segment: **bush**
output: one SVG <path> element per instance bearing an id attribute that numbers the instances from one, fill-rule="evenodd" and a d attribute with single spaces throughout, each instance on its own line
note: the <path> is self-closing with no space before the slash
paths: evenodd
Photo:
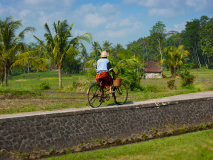
<path id="1" fill-rule="evenodd" d="M 91 69 L 87 70 L 87 77 L 90 78 L 95 78 L 97 73 L 96 74 L 96 69 Z"/>
<path id="2" fill-rule="evenodd" d="M 190 72 L 186 69 L 180 73 L 180 76 L 182 80 L 182 86 L 185 87 L 191 87 L 192 86 L 194 81 L 195 81 L 195 76 L 190 74 Z"/>
<path id="3" fill-rule="evenodd" d="M 141 78 L 141 76 L 134 72 L 126 70 L 122 68 L 120 68 L 119 78 L 121 74 L 121 78 L 125 80 L 125 85 L 126 83 L 129 87 L 131 91 L 142 91 L 143 89 L 140 84 Z"/>
<path id="4" fill-rule="evenodd" d="M 40 89 L 42 90 L 46 90 L 51 89 L 51 88 L 48 82 L 46 80 L 44 83 L 43 81 L 40 85 Z"/>
<path id="5" fill-rule="evenodd" d="M 175 84 L 175 80 L 169 80 L 167 83 L 168 88 L 171 89 L 171 90 L 176 88 Z"/>

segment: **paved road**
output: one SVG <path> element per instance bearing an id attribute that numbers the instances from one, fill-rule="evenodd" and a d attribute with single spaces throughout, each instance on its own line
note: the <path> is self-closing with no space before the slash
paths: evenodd
<path id="1" fill-rule="evenodd" d="M 205 98 L 209 98 L 207 97 L 211 98 L 212 97 L 213 99 L 213 91 L 205 91 L 203 92 L 193 93 L 178 95 L 169 97 L 165 97 L 156 99 L 152 99 L 140 102 L 135 102 L 132 104 L 143 104 L 152 103 L 169 102 L 173 101 L 186 100 L 196 99 Z"/>
<path id="2" fill-rule="evenodd" d="M 205 98 L 213 98 L 213 91 L 206 91 L 204 92 L 192 93 L 188 94 L 178 95 L 169 97 L 165 97 L 156 99 L 145 100 L 147 101 L 136 102 L 128 103 L 124 105 L 118 105 L 104 106 L 99 107 L 101 108 L 110 108 L 115 107 L 117 108 L 129 105 L 137 105 L 155 103 L 172 102 L 172 101 L 187 100 Z M 73 108 L 60 110 L 48 111 L 29 112 L 23 113 L 10 114 L 4 115 L 0 115 L 0 119 L 10 118 L 21 117 L 29 116 L 42 115 L 50 114 L 55 113 L 73 112 L 79 111 L 90 110 L 94 110 L 97 108 L 86 107 L 84 108 Z M 99 109 L 98 107 L 97 109 Z"/>

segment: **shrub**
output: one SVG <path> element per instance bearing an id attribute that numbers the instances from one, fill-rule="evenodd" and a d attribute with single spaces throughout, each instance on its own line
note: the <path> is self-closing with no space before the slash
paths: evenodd
<path id="1" fill-rule="evenodd" d="M 87 73 L 87 77 L 90 78 L 94 78 L 95 80 L 96 74 L 96 70 L 94 69 L 90 69 L 86 71 Z"/>
<path id="2" fill-rule="evenodd" d="M 190 72 L 186 69 L 180 73 L 180 76 L 182 80 L 182 86 L 185 87 L 191 87 L 192 86 L 195 79 L 195 76 L 190 74 Z"/>
<path id="3" fill-rule="evenodd" d="M 125 85 L 126 83 L 128 87 L 129 85 L 129 89 L 132 91 L 142 91 L 143 89 L 140 84 L 141 76 L 136 73 L 131 71 L 125 70 L 121 68 L 120 71 L 119 76 L 119 78 L 121 74 L 121 78 L 125 80 Z"/>
<path id="4" fill-rule="evenodd" d="M 175 84 L 175 80 L 169 80 L 167 83 L 168 88 L 171 89 L 171 90 L 176 88 Z"/>
<path id="5" fill-rule="evenodd" d="M 42 90 L 46 90 L 51 89 L 50 84 L 46 81 L 42 82 L 40 85 L 40 89 Z"/>

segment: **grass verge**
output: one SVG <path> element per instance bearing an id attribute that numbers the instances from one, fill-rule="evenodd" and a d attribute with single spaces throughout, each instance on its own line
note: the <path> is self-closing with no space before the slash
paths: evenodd
<path id="1" fill-rule="evenodd" d="M 130 145 L 101 150 L 97 150 L 93 151 L 66 155 L 58 157 L 52 157 L 45 160 L 66 160 L 70 159 L 77 160 L 126 160 L 155 160 L 155 159 L 162 160 L 168 159 L 177 160 L 183 160 L 188 159 L 186 160 L 202 159 L 208 160 L 213 159 L 213 130 L 206 130 L 172 137 L 162 138 Z"/>

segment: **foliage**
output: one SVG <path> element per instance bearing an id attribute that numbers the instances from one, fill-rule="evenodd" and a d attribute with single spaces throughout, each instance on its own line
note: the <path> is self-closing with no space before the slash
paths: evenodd
<path id="1" fill-rule="evenodd" d="M 128 47 L 129 47 L 129 51 L 132 56 L 141 57 L 139 58 L 144 58 L 144 55 L 142 53 L 144 52 L 144 48 L 140 45 L 134 41 L 135 42 L 130 43 Z"/>
<path id="2" fill-rule="evenodd" d="M 56 24 L 54 21 L 53 26 L 55 34 L 54 36 L 53 36 L 47 23 L 45 25 L 46 32 L 44 35 L 44 36 L 46 40 L 46 44 L 40 40 L 36 37 L 35 38 L 42 44 L 44 48 L 46 53 L 49 53 L 50 57 L 51 57 L 53 62 L 58 68 L 59 84 L 59 88 L 63 87 L 62 86 L 61 70 L 63 67 L 64 62 L 66 57 L 69 55 L 74 57 L 77 54 L 79 54 L 80 47 L 83 46 L 83 42 L 88 42 L 88 44 L 91 40 L 91 36 L 89 33 L 85 33 L 84 35 L 71 38 L 72 37 L 71 32 L 73 25 L 74 24 L 68 25 L 67 19 L 63 21 L 58 21 Z"/>
<path id="3" fill-rule="evenodd" d="M 116 67 L 118 67 L 120 71 L 120 73 L 124 78 L 126 82 L 129 86 L 131 91 L 136 90 L 142 90 L 141 85 L 140 87 L 140 82 L 143 72 L 143 61 L 140 57 L 132 56 L 131 56 L 129 52 L 125 51 L 120 51 L 117 56 L 122 59 L 117 63 Z"/>
<path id="4" fill-rule="evenodd" d="M 40 89 L 43 90 L 47 90 L 51 89 L 50 84 L 49 85 L 48 81 L 45 81 L 40 84 Z"/>
<path id="5" fill-rule="evenodd" d="M 202 49 L 204 49 L 206 45 L 205 42 L 206 39 L 208 39 L 206 34 L 204 33 L 208 30 L 205 29 L 207 24 L 209 23 L 209 18 L 206 16 L 201 16 L 201 18 L 199 19 L 193 19 L 192 21 L 188 21 L 186 24 L 186 28 L 185 29 L 182 33 L 184 34 L 182 34 L 183 42 L 182 40 L 183 46 L 184 44 L 191 54 L 190 57 L 190 62 L 193 63 L 197 64 L 197 67 L 201 68 L 203 63 L 204 64 L 208 67 L 208 62 L 209 64 L 207 57 L 202 53 Z M 204 48 L 201 47 L 203 46 Z"/>
<path id="6" fill-rule="evenodd" d="M 181 68 L 184 64 L 184 58 L 188 56 L 189 54 L 190 53 L 186 50 L 185 50 L 183 45 L 179 45 L 181 46 L 175 47 L 164 48 L 164 59 L 161 60 L 161 63 L 166 65 L 166 67 L 170 69 L 172 74 L 172 77 L 176 77 L 177 71 L 177 70 L 181 69 Z"/>
<path id="7" fill-rule="evenodd" d="M 213 61 L 212 63 L 213 57 L 213 41 L 212 43 L 213 37 L 213 20 L 209 21 L 204 27 L 204 28 L 201 33 L 201 48 L 203 52 L 203 54 L 202 52 L 205 61 L 207 65 L 207 69 L 209 66 L 209 65 L 213 65 Z"/>
<path id="8" fill-rule="evenodd" d="M 106 40 L 106 41 L 103 42 L 103 50 L 107 51 L 110 55 L 111 55 L 112 46 L 111 48 L 112 43 L 110 43 L 110 42 Z"/>
<path id="9" fill-rule="evenodd" d="M 95 58 L 95 61 L 97 61 L 99 56 L 101 55 L 102 48 L 99 43 L 95 41 L 96 42 L 92 42 L 92 52 L 90 57 L 93 58 Z"/>
<path id="10" fill-rule="evenodd" d="M 14 66 L 15 62 L 17 62 L 18 57 L 23 50 L 23 49 L 27 48 L 25 44 L 22 42 L 24 39 L 26 33 L 29 32 L 34 32 L 35 30 L 35 28 L 31 27 L 27 27 L 16 36 L 16 33 L 22 26 L 21 20 L 15 20 L 17 21 L 12 20 L 12 17 L 8 17 L 3 21 L 0 20 L 0 59 L 1 63 L 0 64 L 1 78 L 4 76 L 5 78 L 5 86 L 7 86 L 8 74 L 9 70 L 13 64 Z M 3 76 L 2 72 L 4 72 L 4 74 Z"/>
<path id="11" fill-rule="evenodd" d="M 176 88 L 175 84 L 175 80 L 169 80 L 167 83 L 168 88 L 172 90 Z"/>
<path id="12" fill-rule="evenodd" d="M 182 81 L 182 86 L 184 87 L 188 87 L 192 86 L 194 81 L 195 81 L 195 76 L 190 74 L 190 72 L 186 69 L 184 69 L 180 74 Z"/>
<path id="13" fill-rule="evenodd" d="M 172 46 L 177 47 L 181 45 L 182 43 L 182 39 L 184 38 L 181 37 L 182 35 L 183 34 L 176 31 L 171 31 L 167 33 L 167 37 L 165 41 L 165 47 L 169 47 Z"/>
<path id="14" fill-rule="evenodd" d="M 150 37 L 153 48 L 155 48 L 157 51 L 158 49 L 158 51 L 161 56 L 161 61 L 162 59 L 162 54 L 163 46 L 166 34 L 164 33 L 166 33 L 166 29 L 164 28 L 166 28 L 165 24 L 162 23 L 164 22 L 158 21 L 153 27 L 151 31 L 150 29 Z"/>

